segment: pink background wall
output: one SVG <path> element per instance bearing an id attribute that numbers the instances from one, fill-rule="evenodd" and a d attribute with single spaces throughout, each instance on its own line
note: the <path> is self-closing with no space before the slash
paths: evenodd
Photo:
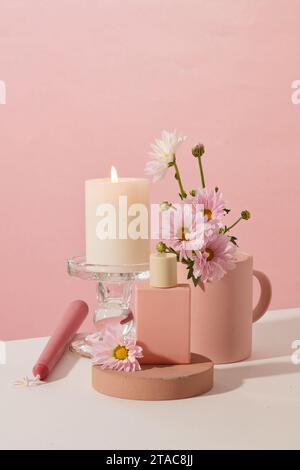
<path id="1" fill-rule="evenodd" d="M 117 167 L 121 176 L 142 176 L 149 144 L 164 128 L 181 130 L 190 137 L 178 158 L 184 166 L 184 179 L 194 186 L 199 179 L 189 148 L 198 140 L 204 141 L 207 149 L 205 160 L 208 184 L 222 186 L 233 210 L 250 209 L 253 219 L 236 230 L 242 248 L 255 255 L 255 265 L 270 274 L 274 288 L 272 308 L 299 306 L 298 242 L 299 236 L 299 142 L 300 106 L 291 104 L 291 82 L 299 77 L 300 17 L 300 1 L 294 0 L 75 0 L 0 0 L 0 79 L 7 83 L 7 104 L 0 106 L 1 289 L 0 334 L 1 339 L 48 335 L 66 303 L 77 296 L 94 302 L 94 285 L 69 277 L 66 273 L 66 257 L 84 252 L 84 180 L 90 177 L 107 176 L 112 162 Z M 178 192 L 171 176 L 165 183 L 156 185 L 153 201 L 171 198 Z"/>

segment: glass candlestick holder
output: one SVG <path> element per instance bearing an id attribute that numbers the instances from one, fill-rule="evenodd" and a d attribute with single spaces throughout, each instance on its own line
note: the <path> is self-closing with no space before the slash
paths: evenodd
<path id="1" fill-rule="evenodd" d="M 102 340 L 106 326 L 120 324 L 123 326 L 123 334 L 127 335 L 131 332 L 134 325 L 133 315 L 131 305 L 133 287 L 134 281 L 145 280 L 149 278 L 149 265 L 145 264 L 112 266 L 106 266 L 90 264 L 86 263 L 86 258 L 81 256 L 68 259 L 67 265 L 69 275 L 77 277 L 83 280 L 96 281 L 97 291 L 97 303 L 93 318 L 95 327 L 95 331 L 88 334 L 77 334 L 70 346 L 71 351 L 78 353 L 83 356 L 87 357 L 91 357 L 91 348 L 94 343 Z"/>

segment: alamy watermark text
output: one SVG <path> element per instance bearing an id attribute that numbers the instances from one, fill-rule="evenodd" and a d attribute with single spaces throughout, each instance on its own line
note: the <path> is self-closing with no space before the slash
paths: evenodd
<path id="1" fill-rule="evenodd" d="M 6 85 L 4 81 L 2 80 L 0 80 L 0 105 L 2 104 L 6 104 Z"/>

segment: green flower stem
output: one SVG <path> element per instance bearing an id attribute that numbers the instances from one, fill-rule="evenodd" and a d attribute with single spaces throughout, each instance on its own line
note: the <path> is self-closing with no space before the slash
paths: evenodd
<path id="1" fill-rule="evenodd" d="M 174 163 L 173 163 L 175 170 L 175 175 L 179 185 L 180 191 L 180 193 L 183 199 L 187 196 L 187 193 L 185 192 L 183 187 L 181 178 L 178 166 L 177 165 L 175 158 L 174 159 Z"/>
<path id="2" fill-rule="evenodd" d="M 200 174 L 202 186 L 202 188 L 205 188 L 205 182 L 203 168 L 202 163 L 201 156 L 199 156 L 198 159 Z"/>
<path id="3" fill-rule="evenodd" d="M 226 233 L 229 231 L 239 223 L 243 218 L 241 216 L 237 221 L 232 224 L 231 226 L 227 227 L 226 228 L 223 233 L 225 234 Z"/>

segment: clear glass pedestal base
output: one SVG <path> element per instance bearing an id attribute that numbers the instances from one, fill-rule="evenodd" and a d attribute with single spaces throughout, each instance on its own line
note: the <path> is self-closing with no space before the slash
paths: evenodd
<path id="1" fill-rule="evenodd" d="M 107 326 L 119 324 L 123 325 L 123 332 L 126 336 L 132 331 L 134 324 L 133 314 L 131 308 L 133 285 L 135 281 L 149 279 L 149 268 L 148 264 L 138 265 L 112 266 L 106 266 L 87 264 L 84 257 L 75 257 L 68 260 L 68 272 L 71 276 L 75 276 L 85 280 L 97 281 L 97 304 L 93 318 L 95 327 L 95 331 L 90 334 L 82 334 L 76 335 L 70 346 L 70 350 L 79 354 L 85 357 L 91 357 L 91 348 L 94 343 L 102 340 L 104 331 Z"/>

